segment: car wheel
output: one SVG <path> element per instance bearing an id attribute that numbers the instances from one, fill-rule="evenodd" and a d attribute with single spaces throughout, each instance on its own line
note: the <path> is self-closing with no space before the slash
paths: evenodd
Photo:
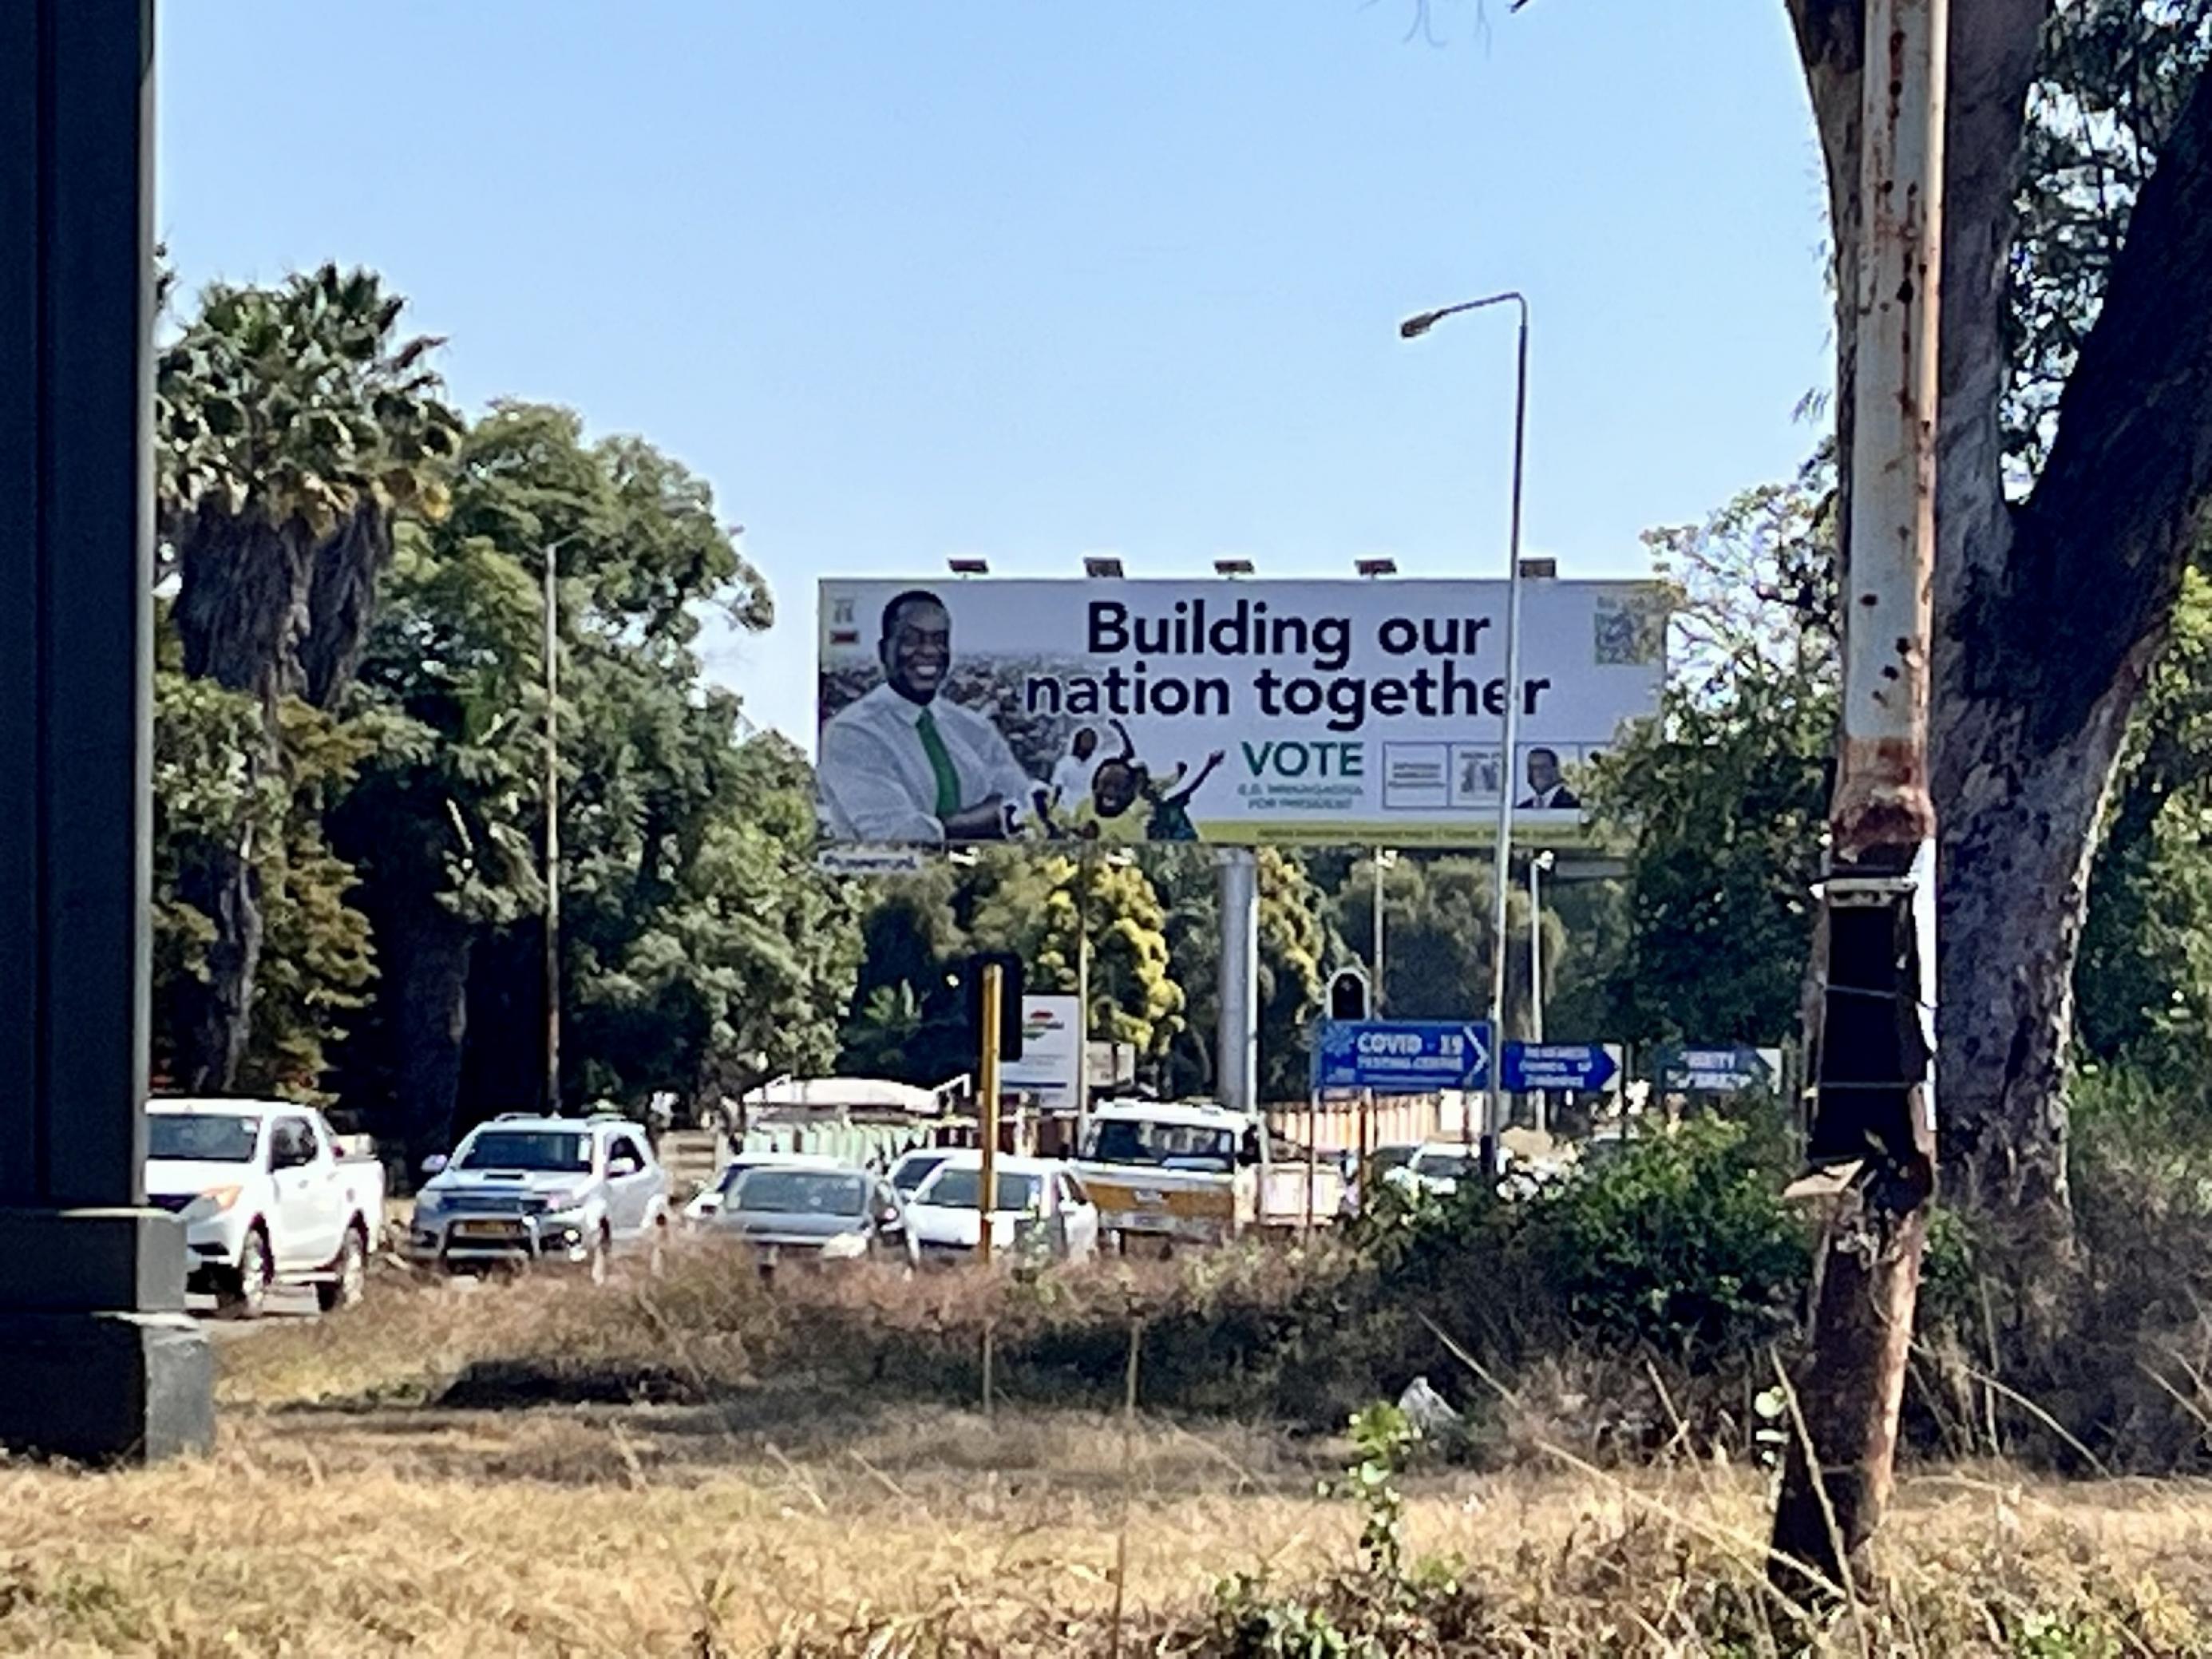
<path id="1" fill-rule="evenodd" d="M 608 1281 L 611 1239 L 604 1223 L 596 1234 L 586 1261 L 586 1270 L 590 1281 L 595 1285 L 604 1285 Z"/>
<path id="2" fill-rule="evenodd" d="M 359 1224 L 349 1224 L 335 1265 L 335 1278 L 331 1282 L 319 1283 L 315 1287 L 319 1306 L 327 1313 L 360 1303 L 365 1292 L 368 1267 L 368 1245 L 364 1231 Z"/>
<path id="3" fill-rule="evenodd" d="M 258 1318 L 264 1311 L 273 1277 L 273 1261 L 264 1231 L 258 1222 L 246 1234 L 240 1247 L 236 1283 L 225 1298 L 230 1312 L 243 1319 Z"/>

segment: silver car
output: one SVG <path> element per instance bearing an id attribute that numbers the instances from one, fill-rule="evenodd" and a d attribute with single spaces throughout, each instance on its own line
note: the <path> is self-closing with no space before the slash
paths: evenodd
<path id="1" fill-rule="evenodd" d="M 669 1227 L 668 1178 L 639 1125 L 611 1114 L 581 1120 L 509 1113 L 477 1127 L 465 1138 L 450 1159 L 427 1159 L 424 1168 L 433 1177 L 418 1194 L 405 1251 L 410 1261 L 448 1269 L 559 1261 L 584 1266 L 595 1281 L 605 1279 L 610 1254 L 629 1246 L 647 1249 L 657 1268 Z"/>
<path id="2" fill-rule="evenodd" d="M 772 1167 L 751 1169 L 732 1184 L 708 1226 L 713 1236 L 744 1243 L 765 1274 L 781 1263 L 874 1261 L 918 1266 L 919 1249 L 903 1200 L 887 1179 L 861 1169 Z"/>

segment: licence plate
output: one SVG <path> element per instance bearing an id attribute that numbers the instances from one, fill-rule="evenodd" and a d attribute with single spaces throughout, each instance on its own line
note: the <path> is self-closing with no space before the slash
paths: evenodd
<path id="1" fill-rule="evenodd" d="M 453 1231 L 457 1237 L 477 1238 L 512 1238 L 520 1236 L 520 1230 L 514 1223 L 490 1220 L 461 1220 L 454 1224 Z"/>

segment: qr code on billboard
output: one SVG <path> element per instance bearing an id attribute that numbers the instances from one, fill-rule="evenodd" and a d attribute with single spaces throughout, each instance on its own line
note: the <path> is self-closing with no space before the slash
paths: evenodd
<path id="1" fill-rule="evenodd" d="M 1645 594 L 1601 595 L 1596 599 L 1594 617 L 1594 663 L 1604 666 L 1644 666 L 1663 661 L 1668 610 L 1666 594 L 1661 592 Z"/>

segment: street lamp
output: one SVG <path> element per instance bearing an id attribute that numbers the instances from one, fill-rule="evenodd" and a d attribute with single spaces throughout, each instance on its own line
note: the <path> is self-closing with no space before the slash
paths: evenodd
<path id="1" fill-rule="evenodd" d="M 545 820 L 544 835 L 544 931 L 543 972 L 545 1024 L 544 1048 L 545 1109 L 550 1116 L 561 1114 L 561 1048 L 559 769 L 557 717 L 559 612 L 557 579 L 557 553 L 586 533 L 580 530 L 546 544 L 542 550 L 543 580 L 544 681 L 546 706 L 544 764 Z"/>
<path id="2" fill-rule="evenodd" d="M 1490 1010 L 1493 1047 L 1502 1050 L 1504 1030 L 1505 951 L 1518 717 L 1522 694 L 1520 678 L 1521 549 L 1530 309 L 1523 295 L 1509 291 L 1418 313 L 1400 324 L 1401 337 L 1411 340 L 1427 333 L 1437 322 L 1455 315 L 1510 303 L 1517 308 L 1519 319 L 1508 566 L 1508 593 L 1504 643 L 1506 694 L 1504 702 L 1493 895 L 1493 946 Z M 1501 1052 L 1492 1054 L 1485 1131 L 1485 1156 L 1487 1167 L 1497 1168 L 1497 1138 L 1504 1123 Z"/>
<path id="3" fill-rule="evenodd" d="M 1553 870 L 1556 856 L 1549 848 L 1534 853 L 1528 863 L 1530 1013 L 1529 1019 L 1529 1040 L 1538 1045 L 1545 1041 L 1541 941 L 1540 876 Z M 1545 1091 L 1534 1091 L 1537 1132 L 1541 1133 L 1547 1129 L 1548 1102 Z"/>
<path id="4" fill-rule="evenodd" d="M 1383 997 L 1385 960 L 1385 873 L 1396 866 L 1399 855 L 1395 851 L 1379 848 L 1372 848 L 1373 897 L 1371 969 L 1373 981 L 1370 1016 L 1380 1018 Z"/>

